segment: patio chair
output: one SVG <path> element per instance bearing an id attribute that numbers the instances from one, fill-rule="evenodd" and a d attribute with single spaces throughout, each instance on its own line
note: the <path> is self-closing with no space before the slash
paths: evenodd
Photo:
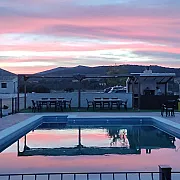
<path id="1" fill-rule="evenodd" d="M 54 106 L 56 109 L 56 98 L 50 98 L 49 105 L 51 109 L 51 106 Z"/>
<path id="2" fill-rule="evenodd" d="M 88 101 L 90 100 L 86 99 L 87 103 L 87 110 L 91 107 L 93 107 L 93 111 L 94 109 L 94 102 L 92 101 Z"/>
<path id="3" fill-rule="evenodd" d="M 127 112 L 127 105 L 128 99 L 126 99 L 126 100 L 121 102 L 121 106 L 124 106 L 124 108 Z"/>
<path id="4" fill-rule="evenodd" d="M 56 110 L 60 109 L 63 113 L 63 102 L 62 101 L 58 101 L 57 100 L 56 107 L 55 106 Z"/>
<path id="5" fill-rule="evenodd" d="M 71 106 L 72 98 L 71 99 L 66 101 L 66 107 L 68 107 L 71 111 Z"/>
<path id="6" fill-rule="evenodd" d="M 95 99 L 94 97 L 94 108 L 98 107 L 98 105 L 101 109 L 102 107 L 102 101 L 100 97 L 96 97 Z"/>
<path id="7" fill-rule="evenodd" d="M 103 110 L 106 106 L 109 108 L 110 108 L 110 103 L 109 98 L 103 98 L 103 103 L 102 101 L 103 106 Z"/>
<path id="8" fill-rule="evenodd" d="M 41 107 L 39 103 L 34 101 L 35 100 L 31 100 L 32 102 L 32 112 L 36 112 L 36 110 L 39 112 L 41 108 Z"/>
<path id="9" fill-rule="evenodd" d="M 163 105 L 162 103 L 161 112 L 162 117 L 164 115 L 164 111 L 166 113 L 166 117 L 169 116 L 175 116 L 175 105 L 176 101 L 174 100 L 170 100 L 166 101 Z"/>
<path id="10" fill-rule="evenodd" d="M 112 97 L 111 99 L 115 101 L 111 101 L 111 109 L 113 109 L 113 105 L 114 106 L 119 109 L 120 109 L 120 105 L 117 97 Z"/>
<path id="11" fill-rule="evenodd" d="M 49 106 L 48 99 L 49 98 L 41 98 L 42 102 L 41 100 L 41 105 L 42 107 L 45 106 L 47 110 Z"/>

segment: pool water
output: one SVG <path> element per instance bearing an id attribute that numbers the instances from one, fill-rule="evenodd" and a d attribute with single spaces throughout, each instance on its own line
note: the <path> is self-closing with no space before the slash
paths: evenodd
<path id="1" fill-rule="evenodd" d="M 17 173 L 24 172 L 22 173 L 43 172 L 83 172 L 106 171 L 152 171 L 158 170 L 158 165 L 170 165 L 174 171 L 180 169 L 180 164 L 178 160 L 180 157 L 180 140 L 152 126 L 124 125 L 120 126 L 72 126 L 56 124 L 43 124 L 36 129 L 20 139 L 18 144 L 17 141 L 0 154 L 0 173 Z"/>

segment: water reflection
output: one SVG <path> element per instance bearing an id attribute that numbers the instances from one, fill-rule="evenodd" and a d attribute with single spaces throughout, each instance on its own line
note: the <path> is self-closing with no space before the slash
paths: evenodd
<path id="1" fill-rule="evenodd" d="M 62 126 L 58 126 L 58 131 L 61 131 L 65 129 L 71 129 L 77 133 L 73 135 L 77 137 L 77 143 L 75 144 L 72 143 L 69 147 L 64 147 L 62 143 L 57 144 L 57 147 L 32 147 L 27 145 L 27 140 L 25 135 L 24 141 L 23 150 L 22 152 L 19 148 L 19 140 L 18 143 L 18 156 L 33 156 L 37 155 L 52 156 L 66 156 L 89 155 L 94 155 L 117 154 L 141 154 L 141 150 L 144 149 L 146 150 L 146 154 L 150 154 L 152 151 L 152 149 L 167 148 L 175 148 L 175 137 L 172 136 L 151 126 L 129 126 L 123 127 L 125 126 L 119 127 L 95 127 L 91 129 L 88 127 L 82 126 L 84 127 L 78 126 L 79 127 L 66 126 Z M 102 136 L 98 139 L 97 137 L 93 137 L 96 133 L 100 133 L 105 132 L 106 136 Z M 94 146 L 91 145 L 90 140 L 86 141 L 89 137 L 90 136 L 97 144 Z M 45 129 L 47 130 L 47 123 L 38 128 L 42 130 Z M 49 123 L 48 127 L 48 131 L 52 131 L 51 126 Z M 58 136 L 62 140 L 62 136 Z M 89 133 L 88 136 L 85 134 Z M 93 133 L 91 134 L 91 130 Z M 63 137 L 66 138 L 66 136 Z M 66 141 L 66 139 L 63 140 Z"/>
<path id="2" fill-rule="evenodd" d="M 112 129 L 107 129 L 109 137 L 110 137 L 112 141 L 110 143 L 111 148 L 112 146 L 116 146 L 129 148 L 130 146 L 129 141 L 127 135 L 127 129 L 123 129 L 111 128 Z"/>
<path id="3" fill-rule="evenodd" d="M 92 128 L 87 126 L 75 127 L 66 126 L 62 127 L 61 126 L 53 128 L 49 125 L 49 127 L 43 128 L 42 127 L 26 135 L 26 141 L 24 136 L 19 142 L 19 151 L 24 154 L 17 156 L 17 143 L 15 143 L 0 154 L 0 173 L 27 172 L 81 172 L 108 171 L 129 171 L 140 170 L 138 171 L 147 170 L 154 171 L 158 170 L 158 164 L 169 164 L 173 169 L 175 171 L 180 169 L 180 164 L 177 160 L 180 156 L 180 150 L 178 151 L 180 144 L 180 140 L 159 130 L 152 127 L 125 126 L 103 127 L 101 126 Z M 129 147 L 126 146 L 122 147 L 120 140 L 120 136 L 124 131 L 129 142 Z M 83 147 L 78 149 L 79 140 L 80 136 L 80 143 Z M 117 139 L 117 143 L 113 144 L 113 138 Z M 63 149 L 67 149 L 62 156 Z M 24 148 L 26 144 L 30 149 Z M 177 150 L 175 151 L 175 146 Z"/>

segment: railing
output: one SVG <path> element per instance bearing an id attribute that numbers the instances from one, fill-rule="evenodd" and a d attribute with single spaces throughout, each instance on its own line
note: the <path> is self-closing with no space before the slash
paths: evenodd
<path id="1" fill-rule="evenodd" d="M 12 97 L 14 98 L 6 98 L 0 99 L 0 118 L 2 118 L 2 117 L 10 114 L 14 114 L 18 112 L 18 102 L 17 97 Z M 4 105 L 8 107 L 7 109 L 4 109 Z M 20 98 L 21 102 L 23 102 L 23 100 L 24 99 Z M 21 109 L 23 109 L 23 105 L 21 105 Z"/>
<path id="2" fill-rule="evenodd" d="M 171 172 L 169 175 L 167 172 L 163 171 L 164 172 L 99 172 L 79 173 L 44 173 L 24 174 L 0 174 L 0 180 L 25 180 L 50 180 L 179 180 L 180 178 L 180 172 Z"/>

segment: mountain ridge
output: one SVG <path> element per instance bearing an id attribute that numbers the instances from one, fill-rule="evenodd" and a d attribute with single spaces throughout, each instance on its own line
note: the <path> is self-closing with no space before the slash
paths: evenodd
<path id="1" fill-rule="evenodd" d="M 114 68 L 118 68 L 120 73 L 124 74 L 135 73 L 139 73 L 143 72 L 148 66 L 153 72 L 158 73 L 176 73 L 176 77 L 180 77 L 180 68 L 174 68 L 159 66 L 153 66 L 135 65 L 130 65 L 126 64 L 128 65 L 110 66 L 97 66 L 93 67 L 85 66 L 81 66 L 81 65 L 73 67 L 58 67 L 48 70 L 36 73 L 34 73 L 34 75 L 47 76 L 66 76 L 66 75 L 70 76 L 76 74 L 82 74 L 87 75 L 100 76 L 107 75 L 108 72 Z M 17 75 L 17 74 L 10 72 L 1 68 L 0 69 L 0 76 L 13 76 Z"/>
<path id="2" fill-rule="evenodd" d="M 93 75 L 107 75 L 108 70 L 112 69 L 113 68 L 119 68 L 120 71 L 125 72 L 122 74 L 135 73 L 139 73 L 143 72 L 148 66 L 153 72 L 158 73 L 176 73 L 176 76 L 180 77 L 180 68 L 171 68 L 160 66 L 153 66 L 135 65 L 128 65 L 110 66 L 98 66 L 92 67 L 86 66 L 82 66 L 78 65 L 80 66 L 70 67 L 59 67 L 45 71 L 43 71 L 35 74 L 37 75 L 50 76 L 54 76 L 71 75 L 76 74 Z"/>

